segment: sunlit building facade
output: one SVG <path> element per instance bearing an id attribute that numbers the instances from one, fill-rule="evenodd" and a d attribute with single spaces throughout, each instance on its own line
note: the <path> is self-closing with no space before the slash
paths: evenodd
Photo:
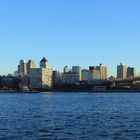
<path id="1" fill-rule="evenodd" d="M 95 68 L 97 67 L 92 66 L 94 67 L 90 66 L 89 67 L 89 80 L 95 80 L 100 79 L 100 71 Z"/>
<path id="2" fill-rule="evenodd" d="M 27 75 L 27 69 L 25 60 L 20 60 L 18 67 L 18 74 L 19 76 L 23 76 Z"/>
<path id="3" fill-rule="evenodd" d="M 36 68 L 36 65 L 34 61 L 33 60 L 29 60 L 27 64 L 27 75 L 30 75 L 30 71 L 32 68 Z"/>
<path id="4" fill-rule="evenodd" d="M 108 77 L 108 70 L 107 66 L 105 66 L 102 64 L 98 65 L 100 66 L 96 66 L 96 68 L 100 73 L 100 79 L 107 79 Z"/>
<path id="5" fill-rule="evenodd" d="M 34 89 L 48 89 L 52 88 L 52 70 L 49 66 L 48 61 L 46 58 L 43 58 L 40 62 L 40 68 L 32 68 L 30 71 L 30 87 Z"/>
<path id="6" fill-rule="evenodd" d="M 82 76 L 81 75 L 82 79 L 80 80 L 84 81 L 88 81 L 89 79 L 89 70 L 87 69 L 83 69 L 81 73 L 83 74 L 81 74 Z"/>
<path id="7" fill-rule="evenodd" d="M 78 76 L 77 80 L 81 81 L 81 67 L 79 66 L 72 66 L 72 73 L 75 73 L 76 77 L 78 74 Z"/>
<path id="8" fill-rule="evenodd" d="M 127 75 L 127 66 L 122 63 L 119 63 L 121 64 L 117 66 L 117 78 L 120 79 L 126 79 Z"/>

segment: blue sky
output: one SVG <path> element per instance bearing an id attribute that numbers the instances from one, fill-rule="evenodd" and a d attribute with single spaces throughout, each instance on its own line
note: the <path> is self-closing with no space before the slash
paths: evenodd
<path id="1" fill-rule="evenodd" d="M 140 7 L 139 9 L 140 1 L 138 0 L 19 0 L 0 0 L 0 48 L 1 52 L 0 57 L 0 74 L 14 73 L 12 72 L 17 69 L 17 65 L 20 59 L 24 59 L 27 60 L 31 58 L 38 64 L 41 58 L 44 56 L 49 60 L 51 66 L 55 69 L 61 70 L 66 65 L 72 66 L 73 65 L 79 65 L 83 68 L 88 68 L 89 65 L 99 65 L 100 62 L 109 67 L 109 75 L 116 75 L 116 67 L 121 61 L 127 65 L 134 66 L 137 68 L 137 72 L 140 72 L 140 64 L 139 60 L 140 56 Z"/>

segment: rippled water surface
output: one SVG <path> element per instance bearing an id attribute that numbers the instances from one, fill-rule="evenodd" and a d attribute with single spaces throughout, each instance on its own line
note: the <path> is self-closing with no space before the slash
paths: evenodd
<path id="1" fill-rule="evenodd" d="M 69 139 L 76 140 L 80 139 L 93 140 L 140 140 L 140 94 L 136 93 L 100 93 L 96 94 L 90 93 L 50 93 L 28 94 L 18 94 L 12 93 L 10 94 L 0 94 L 0 140 L 50 140 Z"/>

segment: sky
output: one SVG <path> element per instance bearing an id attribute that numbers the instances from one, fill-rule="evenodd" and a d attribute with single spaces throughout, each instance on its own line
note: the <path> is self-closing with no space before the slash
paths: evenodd
<path id="1" fill-rule="evenodd" d="M 139 9 L 140 1 L 138 0 L 19 0 L 0 0 L 0 71 L 0 75 L 11 73 L 16 70 L 20 59 L 33 59 L 38 66 L 42 57 L 46 57 L 53 69 L 57 69 L 61 71 L 65 65 L 71 66 L 76 65 L 80 65 L 83 69 L 88 67 L 90 65 L 95 66 L 102 63 L 108 67 L 110 76 L 112 75 L 116 76 L 116 68 L 119 63 L 122 62 L 128 66 L 133 66 L 137 68 L 137 73 L 140 73 L 140 61 L 139 63 L 140 55 L 140 7 Z"/>

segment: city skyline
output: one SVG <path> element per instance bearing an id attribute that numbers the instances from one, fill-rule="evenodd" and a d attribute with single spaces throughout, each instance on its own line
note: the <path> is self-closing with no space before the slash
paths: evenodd
<path id="1" fill-rule="evenodd" d="M 89 65 L 88 67 L 84 68 L 82 66 L 78 65 L 77 66 L 75 65 L 70 66 L 68 65 L 63 66 L 63 69 L 61 71 L 57 69 L 53 69 L 48 60 L 46 57 L 44 57 L 37 63 L 39 64 L 38 66 L 36 61 L 35 63 L 35 61 L 31 59 L 27 60 L 28 61 L 21 59 L 23 60 L 19 60 L 19 65 L 18 63 L 17 68 L 14 72 L 14 75 L 18 75 L 22 76 L 26 75 L 30 75 L 30 69 L 33 68 L 41 68 L 40 63 L 42 60 L 43 59 L 48 62 L 47 63 L 48 65 L 44 67 L 49 67 L 53 70 L 51 71 L 56 71 L 62 73 L 72 72 L 74 67 L 74 69 L 77 69 L 78 66 L 81 70 L 95 71 L 94 70 L 99 72 L 99 70 L 102 74 L 100 75 L 100 79 L 106 79 L 113 76 L 114 77 L 118 78 L 122 78 L 124 79 L 129 77 L 130 79 L 130 76 L 135 77 L 135 76 L 139 76 L 136 72 L 136 70 L 137 68 L 133 66 L 128 66 L 123 63 L 120 63 L 120 65 L 117 65 L 116 68 L 116 75 L 111 75 L 108 73 L 109 69 L 108 71 L 108 66 L 105 66 L 105 65 L 101 63 L 97 66 L 93 65 Z M 119 68 L 119 69 L 118 71 L 118 66 L 125 66 L 125 68 L 127 70 L 123 70 L 124 68 Z M 122 72 L 123 71 L 124 75 L 125 76 L 120 76 Z M 118 73 L 119 71 L 119 75 Z"/>
<path id="2" fill-rule="evenodd" d="M 20 59 L 33 59 L 37 64 L 44 55 L 48 59 L 53 69 L 57 69 L 61 71 L 65 65 L 73 66 L 75 65 L 79 65 L 83 68 L 87 68 L 91 65 L 98 65 L 100 62 L 109 67 L 109 75 L 116 76 L 116 66 L 122 62 L 129 66 L 135 66 L 138 74 L 140 72 L 139 55 L 140 47 L 140 43 L 139 39 L 140 33 L 139 22 L 140 24 L 139 6 L 140 2 L 137 0 L 133 1 L 127 0 L 122 1 L 120 0 L 114 1 L 108 0 L 105 2 L 102 0 L 100 2 L 96 0 L 94 1 L 90 0 L 86 1 L 80 0 L 75 1 L 73 0 L 69 1 L 59 0 L 61 1 L 53 0 L 55 1 L 44 0 L 40 1 L 34 0 L 29 1 L 25 0 L 20 2 L 16 0 L 12 1 L 9 0 L 0 2 L 0 12 L 4 14 L 0 15 L 1 20 L 0 27 L 0 37 L 1 39 L 0 44 L 1 48 L 0 71 L 0 75 L 11 73 L 16 69 Z"/>
<path id="3" fill-rule="evenodd" d="M 48 62 L 50 65 L 53 71 L 54 70 L 55 70 L 59 72 L 63 72 L 65 67 L 67 66 L 71 69 L 73 66 L 77 66 L 81 67 L 82 70 L 88 70 L 90 66 L 91 67 L 99 67 L 97 65 L 101 65 L 105 66 L 103 63 L 99 63 L 96 65 L 95 65 L 93 64 L 86 67 L 82 67 L 81 65 L 70 65 L 68 64 L 64 65 L 61 69 L 57 69 L 53 68 L 56 66 L 52 66 L 49 61 Z M 32 59 L 27 59 L 29 60 L 25 59 L 21 59 L 18 61 L 20 65 L 21 61 L 23 61 L 28 65 L 29 62 L 32 61 L 36 64 L 34 64 L 35 66 L 36 67 L 40 67 L 40 63 L 39 62 L 40 60 L 37 62 Z M 107 74 L 108 72 L 108 77 L 112 76 L 117 77 L 117 70 L 118 64 L 117 64 L 115 68 L 114 66 L 114 72 L 116 72 L 114 75 L 111 75 L 110 73 L 110 69 L 109 71 L 107 64 L 106 67 L 107 67 L 108 71 Z M 120 62 L 119 64 L 123 64 L 127 67 L 130 68 L 134 68 L 136 69 L 136 76 L 139 76 L 140 74 L 137 70 L 137 68 L 133 66 L 135 65 L 127 65 L 124 63 Z M 1 75 L 5 75 L 12 74 L 13 76 L 14 72 L 16 72 L 18 70 L 18 66 L 19 66 L 17 62 L 16 67 L 17 68 L 13 69 L 15 70 L 8 73 L 1 74 Z M 47 57 L 42 57 L 45 58 Z"/>

